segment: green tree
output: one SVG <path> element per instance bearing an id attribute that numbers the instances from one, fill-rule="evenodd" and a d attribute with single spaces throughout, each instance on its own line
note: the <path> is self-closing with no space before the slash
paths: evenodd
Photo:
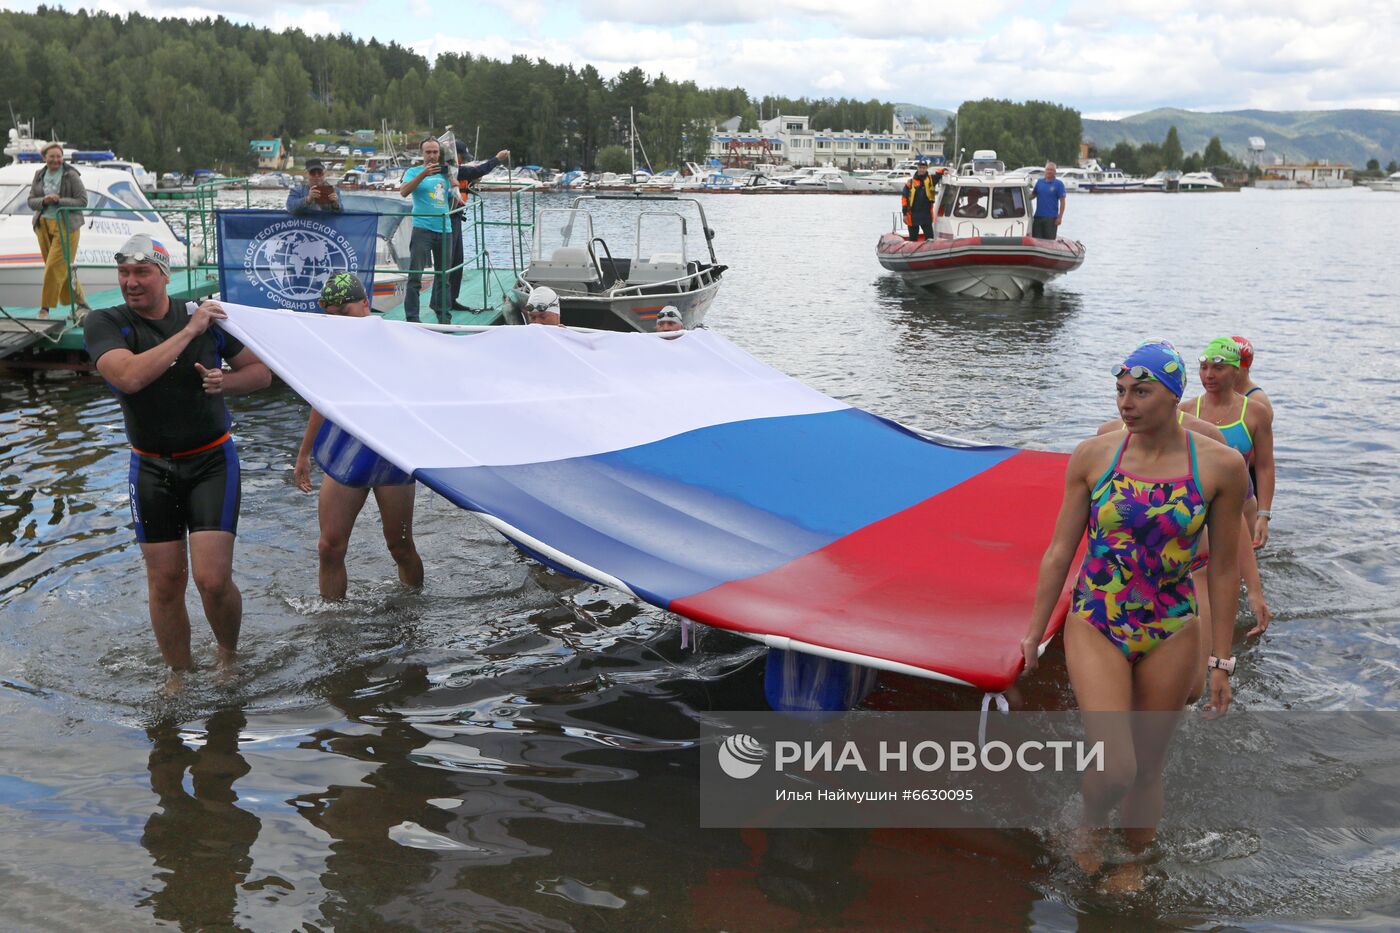
<path id="1" fill-rule="evenodd" d="M 1400 166 L 1394 158 L 1387 165 L 1385 170 L 1388 174 L 1392 174 L 1400 170 Z"/>
<path id="2" fill-rule="evenodd" d="M 1218 136 L 1212 136 L 1208 142 L 1202 155 L 1202 163 L 1207 167 L 1230 166 L 1236 164 L 1235 160 L 1226 152 Z"/>
<path id="3" fill-rule="evenodd" d="M 631 157 L 627 149 L 620 145 L 613 144 L 604 147 L 597 152 L 596 167 L 598 171 L 622 174 L 630 172 L 631 168 Z"/>
<path id="4" fill-rule="evenodd" d="M 1380 165 L 1379 160 L 1375 158 L 1370 158 L 1366 164 L 1366 172 L 1373 174 L 1380 174 Z"/>
<path id="5" fill-rule="evenodd" d="M 1161 147 L 1161 156 L 1164 169 L 1178 169 L 1182 167 L 1184 153 L 1179 138 L 1176 126 L 1171 126 Z"/>
<path id="6" fill-rule="evenodd" d="M 1137 148 L 1125 141 L 1120 141 L 1108 152 L 1107 157 L 1109 164 L 1118 168 L 1128 175 L 1141 175 Z"/>

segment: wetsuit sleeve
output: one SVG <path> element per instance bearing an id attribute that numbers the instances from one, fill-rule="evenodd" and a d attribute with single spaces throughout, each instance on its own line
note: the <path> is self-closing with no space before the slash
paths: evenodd
<path id="1" fill-rule="evenodd" d="M 84 337 L 86 349 L 90 359 L 95 364 L 103 354 L 114 349 L 133 349 L 122 331 L 121 323 L 110 309 L 97 309 L 92 312 L 84 322 Z"/>
<path id="2" fill-rule="evenodd" d="M 238 339 L 217 325 L 212 325 L 209 330 L 212 336 L 220 358 L 225 361 L 230 360 L 239 355 L 246 348 Z"/>

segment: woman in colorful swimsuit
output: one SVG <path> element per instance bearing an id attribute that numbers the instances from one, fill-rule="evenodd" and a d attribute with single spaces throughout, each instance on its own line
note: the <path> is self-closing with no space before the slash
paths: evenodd
<path id="1" fill-rule="evenodd" d="M 1085 717 L 1087 739 L 1105 742 L 1105 769 L 1085 774 L 1083 826 L 1074 859 L 1087 873 L 1099 870 L 1110 814 L 1117 807 L 1128 846 L 1138 852 L 1152 843 L 1163 807 L 1162 776 L 1167 748 L 1188 695 L 1199 679 L 1201 629 L 1191 571 L 1203 530 L 1208 529 L 1214 547 L 1207 571 L 1209 589 L 1224 618 L 1233 618 L 1238 599 L 1237 553 L 1246 480 L 1244 461 L 1228 446 L 1187 431 L 1178 421 L 1177 406 L 1184 389 L 1184 363 L 1170 344 L 1146 343 L 1114 368 L 1119 413 L 1128 431 L 1098 435 L 1080 443 L 1069 460 L 1062 508 L 1040 569 L 1033 615 L 1023 642 L 1026 672 L 1035 670 L 1040 643 L 1086 528 L 1089 538 L 1064 630 L 1068 671 L 1079 708 L 1084 713 L 1159 711 L 1141 727 L 1128 728 L 1126 717 Z M 1213 626 L 1209 691 L 1214 715 L 1222 715 L 1230 705 L 1231 626 Z M 1114 887 L 1139 887 L 1143 867 L 1135 861 L 1115 871 Z"/>
<path id="2" fill-rule="evenodd" d="M 378 504 L 386 545 L 397 566 L 400 582 L 413 587 L 422 587 L 425 570 L 411 534 L 416 486 L 414 480 L 313 409 L 310 415 L 295 464 L 294 475 L 298 487 L 305 492 L 312 491 L 310 464 L 313 455 L 325 473 L 318 501 L 319 534 L 319 591 L 325 599 L 344 599 L 348 587 L 345 558 L 355 521 L 372 490 Z M 371 312 L 364 286 L 352 272 L 338 272 L 331 276 L 321 293 L 320 304 L 327 314 L 366 318 Z"/>

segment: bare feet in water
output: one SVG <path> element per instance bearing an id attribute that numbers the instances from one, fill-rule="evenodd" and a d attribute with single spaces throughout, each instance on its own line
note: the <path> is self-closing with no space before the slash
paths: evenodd
<path id="1" fill-rule="evenodd" d="M 184 672 L 177 670 L 171 669 L 168 673 L 167 679 L 162 689 L 162 694 L 168 697 L 178 696 L 183 692 L 184 686 L 183 676 Z"/>
<path id="2" fill-rule="evenodd" d="M 1075 833 L 1072 844 L 1073 848 L 1072 856 L 1077 866 L 1086 874 L 1092 875 L 1100 870 L 1103 864 L 1103 850 L 1108 830 L 1079 828 Z"/>
<path id="3" fill-rule="evenodd" d="M 1146 882 L 1145 865 L 1139 861 L 1132 861 L 1115 865 L 1099 883 L 1099 889 L 1103 892 L 1109 894 L 1128 894 L 1140 892 L 1145 886 Z"/>
<path id="4" fill-rule="evenodd" d="M 236 650 L 226 648 L 220 645 L 216 645 L 217 658 L 216 663 L 216 670 L 220 684 L 226 684 L 236 678 L 238 671 L 238 662 Z"/>

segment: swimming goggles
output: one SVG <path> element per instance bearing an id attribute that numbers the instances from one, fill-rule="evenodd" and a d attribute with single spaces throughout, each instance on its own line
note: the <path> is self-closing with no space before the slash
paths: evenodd
<path id="1" fill-rule="evenodd" d="M 1205 363 L 1207 362 L 1219 364 L 1225 364 L 1238 365 L 1235 361 L 1221 355 L 1208 356 L 1204 355 L 1199 357 L 1199 362 Z"/>
<path id="2" fill-rule="evenodd" d="M 115 253 L 114 258 L 117 265 L 150 263 L 162 269 L 168 269 L 169 261 L 168 255 L 142 250 L 138 250 L 128 253 Z"/>
<path id="3" fill-rule="evenodd" d="M 1148 379 L 1158 381 L 1156 375 L 1144 365 L 1136 365 L 1129 367 L 1119 362 L 1112 369 L 1111 374 L 1116 378 L 1126 374 L 1137 380 L 1144 380 Z"/>

